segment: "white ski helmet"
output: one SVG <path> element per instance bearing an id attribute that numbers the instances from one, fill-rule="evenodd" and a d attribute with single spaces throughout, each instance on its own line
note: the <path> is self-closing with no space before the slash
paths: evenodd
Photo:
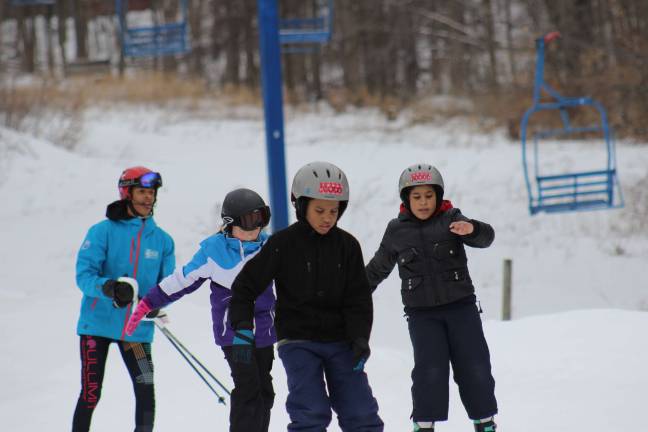
<path id="1" fill-rule="evenodd" d="M 409 209 L 409 192 L 412 187 L 423 185 L 430 185 L 435 189 L 437 196 L 437 207 L 440 206 L 444 192 L 444 184 L 442 176 L 438 170 L 433 166 L 429 164 L 420 163 L 409 166 L 405 169 L 400 176 L 399 181 L 399 194 L 404 205 Z"/>
<path id="2" fill-rule="evenodd" d="M 294 204 L 296 208 L 298 218 L 305 216 L 306 208 L 300 203 L 305 203 L 311 199 L 319 199 L 336 201 L 340 201 L 339 218 L 346 208 L 349 198 L 349 184 L 345 173 L 338 167 L 330 162 L 310 162 L 299 169 L 294 177 L 291 189 L 291 200 Z"/>

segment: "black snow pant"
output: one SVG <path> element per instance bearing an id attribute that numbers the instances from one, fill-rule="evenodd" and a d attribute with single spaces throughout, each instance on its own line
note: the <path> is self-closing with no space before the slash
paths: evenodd
<path id="1" fill-rule="evenodd" d="M 81 367 L 81 382 L 82 386 L 74 415 L 72 432 L 85 432 L 89 431 L 93 412 L 100 398 L 105 367 L 110 344 L 116 342 L 133 384 L 136 402 L 135 419 L 135 432 L 151 432 L 153 429 L 155 406 L 153 378 L 153 368 L 150 343 L 134 343 L 87 335 L 82 335 L 80 339 Z"/>
<path id="2" fill-rule="evenodd" d="M 271 409 L 273 405 L 275 393 L 273 388 L 271 372 L 274 356 L 274 350 L 273 346 L 254 349 L 251 364 L 245 364 L 232 361 L 232 346 L 224 346 L 223 350 L 230 367 L 234 385 L 231 396 L 230 421 L 230 432 L 267 432 L 269 427 Z"/>
<path id="3" fill-rule="evenodd" d="M 414 367 L 412 375 L 413 420 L 419 422 L 448 420 L 449 388 L 449 365 L 452 364 L 454 379 L 458 386 L 461 399 L 470 419 L 482 419 L 495 415 L 497 411 L 497 404 L 494 393 L 495 382 L 491 373 L 490 354 L 484 335 L 478 309 L 474 301 L 461 300 L 452 304 L 430 309 L 407 308 L 408 326 L 414 352 Z"/>

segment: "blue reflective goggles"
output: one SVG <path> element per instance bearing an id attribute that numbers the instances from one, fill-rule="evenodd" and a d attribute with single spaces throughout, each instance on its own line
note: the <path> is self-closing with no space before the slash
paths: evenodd
<path id="1" fill-rule="evenodd" d="M 158 188 L 162 186 L 162 179 L 160 174 L 155 172 L 149 172 L 144 174 L 138 178 L 134 179 L 122 180 L 119 181 L 119 187 L 128 187 L 135 186 L 133 187 L 154 188 Z"/>

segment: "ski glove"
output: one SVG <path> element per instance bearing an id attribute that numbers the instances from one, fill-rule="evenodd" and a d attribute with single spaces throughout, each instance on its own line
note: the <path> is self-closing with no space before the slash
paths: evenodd
<path id="1" fill-rule="evenodd" d="M 114 307 L 119 308 L 123 308 L 132 303 L 138 288 L 138 284 L 135 279 L 127 277 L 121 277 L 116 281 L 111 279 L 105 282 L 102 288 L 103 294 L 110 298 L 112 298 Z"/>
<path id="2" fill-rule="evenodd" d="M 138 304 L 135 310 L 131 315 L 126 325 L 126 334 L 130 336 L 133 334 L 143 317 L 153 310 L 144 298 Z"/>
<path id="3" fill-rule="evenodd" d="M 368 342 L 365 338 L 357 338 L 352 342 L 353 360 L 353 371 L 360 372 L 364 370 L 364 366 L 370 355 L 371 350 L 370 350 Z"/>
<path id="4" fill-rule="evenodd" d="M 254 337 L 251 324 L 246 322 L 238 325 L 235 331 L 232 346 L 232 358 L 235 363 L 251 364 L 254 345 Z"/>

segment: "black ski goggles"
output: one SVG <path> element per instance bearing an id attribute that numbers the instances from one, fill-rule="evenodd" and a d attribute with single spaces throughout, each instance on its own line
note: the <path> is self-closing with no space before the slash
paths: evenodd
<path id="1" fill-rule="evenodd" d="M 264 206 L 243 215 L 232 218 L 231 225 L 239 227 L 245 231 L 252 231 L 258 228 L 262 228 L 268 225 L 270 220 L 271 214 L 269 206 Z"/>
<path id="2" fill-rule="evenodd" d="M 156 172 L 148 172 L 139 177 L 135 179 L 120 180 L 118 187 L 129 187 L 156 188 L 156 189 L 162 186 L 162 179 L 160 174 Z"/>

